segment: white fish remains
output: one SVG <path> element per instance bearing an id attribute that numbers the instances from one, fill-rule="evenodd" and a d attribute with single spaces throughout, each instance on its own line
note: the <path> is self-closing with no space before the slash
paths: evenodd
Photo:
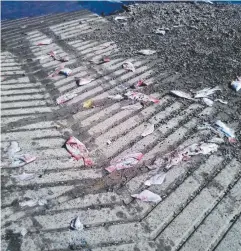
<path id="1" fill-rule="evenodd" d="M 215 124 L 217 127 L 218 125 L 218 130 L 224 133 L 227 137 L 234 138 L 235 138 L 235 132 L 234 130 L 229 128 L 226 124 L 219 120 L 217 120 Z"/>
<path id="2" fill-rule="evenodd" d="M 135 72 L 135 68 L 133 64 L 130 62 L 127 62 L 123 63 L 123 68 L 130 71 Z"/>
<path id="3" fill-rule="evenodd" d="M 21 149 L 19 146 L 18 142 L 16 141 L 12 141 L 9 146 L 7 150 L 7 154 L 9 158 L 13 158 L 15 154 L 16 153 L 22 150 Z"/>
<path id="4" fill-rule="evenodd" d="M 143 108 L 143 106 L 139 103 L 131 105 L 121 107 L 121 109 L 126 110 L 138 110 Z"/>
<path id="5" fill-rule="evenodd" d="M 23 172 L 22 174 L 18 175 L 11 175 L 11 177 L 12 177 L 18 181 L 25 181 L 30 180 L 35 178 L 35 174 L 31 173 L 27 173 Z"/>
<path id="6" fill-rule="evenodd" d="M 140 199 L 142 201 L 147 202 L 151 202 L 158 203 L 162 200 L 160 196 L 148 190 L 145 190 L 141 192 L 142 193 L 130 195 L 134 198 Z"/>
<path id="7" fill-rule="evenodd" d="M 140 54 L 145 55 L 152 55 L 156 53 L 156 52 L 157 51 L 148 49 L 144 49 L 137 52 Z"/>
<path id="8" fill-rule="evenodd" d="M 84 229 L 84 226 L 81 222 L 79 217 L 78 215 L 75 219 L 71 220 L 71 221 L 70 225 L 71 229 L 75 230 L 80 231 Z"/>
<path id="9" fill-rule="evenodd" d="M 144 137 L 148 135 L 149 135 L 154 132 L 155 129 L 154 124 L 149 124 L 145 129 L 141 135 L 143 137 Z"/>
<path id="10" fill-rule="evenodd" d="M 217 91 L 221 91 L 221 88 L 218 86 L 217 86 L 213 88 L 206 88 L 202 90 L 196 92 L 195 98 L 204 98 L 209 96 L 213 94 Z"/>
<path id="11" fill-rule="evenodd" d="M 58 103 L 56 104 L 61 104 L 66 102 L 72 99 L 78 95 L 75 93 L 67 93 L 57 98 L 56 102 Z"/>
<path id="12" fill-rule="evenodd" d="M 171 91 L 170 92 L 170 93 L 176 96 L 191 100 L 194 100 L 191 95 L 191 94 L 183 92 L 184 91 L 173 90 Z"/>
<path id="13" fill-rule="evenodd" d="M 159 173 L 161 174 L 157 174 L 151 177 L 150 179 L 146 180 L 144 184 L 147 186 L 154 185 L 160 185 L 164 182 L 166 177 L 166 173 Z"/>
<path id="14" fill-rule="evenodd" d="M 75 78 L 76 82 L 76 83 L 78 86 L 82 86 L 88 84 L 94 80 L 95 79 L 88 77 L 84 77 L 86 78 Z"/>
<path id="15" fill-rule="evenodd" d="M 214 103 L 211 99 L 205 98 L 203 98 L 204 103 L 209 106 L 211 106 L 209 107 L 213 106 L 213 102 Z"/>

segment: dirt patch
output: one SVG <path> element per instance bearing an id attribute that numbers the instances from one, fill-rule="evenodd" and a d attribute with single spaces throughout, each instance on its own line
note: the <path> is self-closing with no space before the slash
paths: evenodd
<path id="1" fill-rule="evenodd" d="M 241 94 L 230 89 L 230 82 L 241 74 L 241 51 L 240 47 L 241 41 L 241 5 L 216 4 L 212 5 L 208 4 L 182 3 L 151 3 L 132 6 L 129 11 L 119 14 L 127 17 L 126 25 L 122 22 L 113 20 L 117 15 L 106 17 L 110 22 L 108 27 L 83 36 L 87 40 L 92 39 L 100 41 L 114 41 L 120 48 L 120 52 L 114 57 L 129 57 L 136 56 L 142 59 L 148 57 L 139 55 L 137 51 L 141 49 L 149 49 L 156 50 L 158 53 L 147 58 L 156 62 L 155 67 L 156 72 L 169 71 L 178 72 L 181 78 L 169 85 L 160 85 L 153 91 L 159 91 L 160 93 L 173 88 L 186 91 L 219 85 L 223 87 L 223 98 L 229 101 L 231 109 L 221 104 L 217 106 L 220 111 L 220 116 L 233 122 L 240 120 L 240 100 Z M 156 34 L 155 31 L 160 28 L 166 31 L 165 35 Z"/>

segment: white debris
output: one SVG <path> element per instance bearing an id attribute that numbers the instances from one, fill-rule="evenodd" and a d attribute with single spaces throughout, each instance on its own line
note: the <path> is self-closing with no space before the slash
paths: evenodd
<path id="1" fill-rule="evenodd" d="M 116 95 L 109 95 L 108 98 L 110 99 L 119 101 L 124 99 L 124 97 L 122 95 L 118 94 Z"/>
<path id="2" fill-rule="evenodd" d="M 12 177 L 18 181 L 25 181 L 30 180 L 35 178 L 35 174 L 31 173 L 27 173 L 23 172 L 22 174 L 18 175 L 11 175 L 11 177 Z"/>
<path id="3" fill-rule="evenodd" d="M 16 141 L 12 141 L 9 146 L 7 150 L 7 154 L 9 158 L 13 158 L 16 153 L 22 150 L 21 149 L 19 146 L 18 142 Z"/>
<path id="4" fill-rule="evenodd" d="M 141 135 L 143 137 L 144 137 L 154 132 L 155 128 L 154 129 L 154 124 L 149 124 L 145 129 Z"/>
<path id="5" fill-rule="evenodd" d="M 203 98 L 204 103 L 209 106 L 211 106 L 209 107 L 213 106 L 213 102 L 214 103 L 211 99 L 207 98 Z"/>
<path id="6" fill-rule="evenodd" d="M 222 132 L 228 137 L 235 138 L 235 132 L 234 130 L 229 128 L 226 124 L 219 120 L 217 120 L 215 124 L 217 127 L 218 125 L 218 130 Z"/>
<path id="7" fill-rule="evenodd" d="M 135 68 L 133 64 L 130 62 L 127 62 L 123 63 L 123 68 L 130 71 L 135 72 Z"/>
<path id="8" fill-rule="evenodd" d="M 199 144 L 194 144 L 189 147 L 189 156 L 197 155 L 200 154 L 207 155 L 211 153 L 216 152 L 218 149 L 218 145 L 214 143 L 203 143 Z"/>
<path id="9" fill-rule="evenodd" d="M 157 174 L 151 177 L 150 179 L 146 180 L 144 184 L 147 186 L 154 185 L 160 185 L 164 182 L 166 177 L 166 173 L 159 173 L 161 174 Z"/>
<path id="10" fill-rule="evenodd" d="M 157 51 L 148 49 L 144 49 L 137 52 L 140 54 L 145 55 L 152 55 L 156 53 L 156 52 Z"/>
<path id="11" fill-rule="evenodd" d="M 157 34 L 165 35 L 166 33 L 167 32 L 163 29 L 159 28 L 154 32 Z"/>
<path id="12" fill-rule="evenodd" d="M 60 70 L 60 73 L 66 76 L 66 77 L 70 75 L 72 72 L 72 70 L 68 68 L 64 68 Z"/>
<path id="13" fill-rule="evenodd" d="M 75 92 L 71 93 L 67 93 L 57 98 L 56 101 L 57 104 L 61 104 L 66 102 L 72 99 L 77 96 L 77 93 L 73 93 Z"/>
<path id="14" fill-rule="evenodd" d="M 21 167 L 36 160 L 36 157 L 28 154 L 23 154 L 25 155 L 17 156 L 17 154 L 14 158 L 14 159 L 11 164 L 11 167 Z"/>
<path id="15" fill-rule="evenodd" d="M 237 80 L 231 82 L 231 85 L 234 90 L 236 90 L 236 92 L 240 91 L 241 89 L 241 77 L 238 77 Z"/>
<path id="16" fill-rule="evenodd" d="M 71 220 L 71 221 L 70 225 L 71 229 L 80 231 L 84 229 L 84 226 L 81 222 L 79 217 L 78 215 L 75 219 Z"/>
<path id="17" fill-rule="evenodd" d="M 215 99 L 214 101 L 220 102 L 220 103 L 224 104 L 228 104 L 228 102 L 224 100 L 220 99 Z"/>
<path id="18" fill-rule="evenodd" d="M 215 137 L 209 140 L 208 141 L 208 142 L 213 143 L 220 144 L 224 143 L 224 139 L 223 138 Z"/>
<path id="19" fill-rule="evenodd" d="M 27 207 L 25 206 L 29 207 L 33 207 L 37 205 L 43 206 L 47 204 L 47 200 L 45 199 L 38 199 L 40 200 L 36 199 L 31 199 L 29 200 L 20 202 L 19 205 L 22 207 Z"/>
<path id="20" fill-rule="evenodd" d="M 126 110 L 138 110 L 143 108 L 143 106 L 139 103 L 131 105 L 121 107 L 121 109 Z"/>
<path id="21" fill-rule="evenodd" d="M 191 95 L 191 94 L 183 92 L 184 91 L 173 90 L 171 91 L 170 92 L 170 93 L 175 95 L 176 96 L 191 100 L 194 100 Z"/>
<path id="22" fill-rule="evenodd" d="M 38 201 L 38 205 L 42 206 L 47 204 L 47 200 L 45 199 L 39 199 Z"/>
<path id="23" fill-rule="evenodd" d="M 213 94 L 217 91 L 221 91 L 221 88 L 218 86 L 217 86 L 213 88 L 206 88 L 202 90 L 196 92 L 195 98 L 204 98 L 209 96 Z"/>
<path id="24" fill-rule="evenodd" d="M 26 228 L 22 228 L 20 231 L 20 234 L 24 237 L 28 232 Z"/>
<path id="25" fill-rule="evenodd" d="M 90 77 L 86 77 L 84 78 L 75 78 L 76 82 L 78 86 L 82 86 L 88 84 L 94 80 L 94 79 Z"/>
<path id="26" fill-rule="evenodd" d="M 127 21 L 128 17 L 124 16 L 118 16 L 113 19 L 116 21 Z"/>
<path id="27" fill-rule="evenodd" d="M 106 143 L 108 144 L 106 145 L 109 145 L 113 142 L 110 140 L 109 139 Z"/>
<path id="28" fill-rule="evenodd" d="M 45 39 L 36 43 L 38 44 L 36 45 L 48 45 L 52 43 L 52 39 Z"/>
<path id="29" fill-rule="evenodd" d="M 140 194 L 136 194 L 130 195 L 133 197 L 141 200 L 142 201 L 147 202 L 151 202 L 158 203 L 162 200 L 160 196 L 148 190 L 146 190 L 142 191 Z"/>
<path id="30" fill-rule="evenodd" d="M 18 204 L 22 207 L 27 207 L 25 206 L 29 207 L 33 207 L 37 205 L 38 203 L 38 201 L 36 200 L 29 200 L 21 202 Z"/>

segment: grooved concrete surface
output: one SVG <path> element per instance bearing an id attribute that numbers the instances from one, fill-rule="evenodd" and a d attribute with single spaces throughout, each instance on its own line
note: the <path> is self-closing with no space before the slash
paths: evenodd
<path id="1" fill-rule="evenodd" d="M 153 185 L 148 189 L 160 195 L 163 200 L 157 204 L 145 203 L 134 199 L 129 195 L 142 191 L 144 187 L 144 182 L 150 175 L 145 166 L 156 158 L 177 148 L 213 137 L 208 130 L 198 131 L 197 126 L 202 119 L 216 112 L 214 109 L 192 101 L 187 104 L 180 99 L 161 93 L 150 93 L 160 99 L 160 104 L 149 104 L 138 110 L 122 110 L 121 107 L 128 104 L 127 99 L 119 102 L 108 100 L 108 95 L 118 93 L 123 86 L 129 87 L 142 78 L 154 80 L 154 84 L 166 84 L 178 80 L 178 74 L 167 72 L 154 73 L 154 63 L 147 60 L 131 59 L 136 68 L 136 72 L 128 72 L 121 67 L 127 58 L 118 57 L 119 47 L 111 41 L 83 41 L 80 36 L 95 29 L 105 29 L 106 19 L 85 11 L 36 18 L 2 22 L 2 39 L 3 49 L 1 53 L 2 75 L 7 78 L 1 84 L 2 107 L 2 245 L 2 250 L 36 251 L 41 250 L 60 251 L 71 250 L 116 251 L 178 251 L 205 251 L 241 251 L 241 232 L 240 203 L 241 197 L 240 162 L 236 159 L 229 159 L 218 151 L 210 156 L 196 156 L 189 161 L 168 170 L 165 182 L 161 185 Z M 62 147 L 69 135 L 74 135 L 86 144 L 96 164 L 91 168 L 83 166 L 82 162 L 71 161 L 69 153 Z M 111 159 L 132 152 L 144 152 L 144 159 L 137 167 L 108 175 L 104 170 Z M 10 168 L 3 154 L 11 141 L 18 141 L 23 153 L 29 153 L 37 156 L 37 160 L 21 168 Z M 69 55 L 70 59 L 65 65 L 74 70 L 72 76 L 66 78 L 60 75 L 51 79 L 46 76 L 61 63 L 45 56 L 52 49 L 62 56 Z M 55 101 L 58 96 L 74 91 L 79 95 L 62 106 L 57 106 Z M 77 215 L 85 227 L 83 231 L 73 231 L 69 229 L 70 221 Z M 77 87 L 73 78 L 87 75 L 96 79 L 88 85 Z M 47 199 L 47 205 L 42 205 L 21 207 L 21 202 L 29 200 Z M 12 176 L 23 172 L 36 174 L 33 179 L 17 182 Z M 155 124 L 155 133 L 143 138 L 141 134 L 148 122 Z M 91 109 L 83 109 L 82 102 L 91 98 L 101 105 Z M 89 61 L 101 59 L 104 55 L 111 57 L 111 62 L 99 65 L 94 64 Z M 37 47 L 34 43 L 47 38 L 53 38 L 53 44 Z M 21 236 L 23 228 L 27 230 L 27 235 Z M 107 145 L 109 139 L 112 143 Z"/>

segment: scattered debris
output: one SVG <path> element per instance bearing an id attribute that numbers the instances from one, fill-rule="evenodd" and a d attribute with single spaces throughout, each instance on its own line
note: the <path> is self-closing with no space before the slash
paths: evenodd
<path id="1" fill-rule="evenodd" d="M 57 104 L 62 104 L 72 99 L 77 96 L 77 93 L 71 92 L 73 93 L 67 93 L 61 96 L 56 99 Z"/>
<path id="2" fill-rule="evenodd" d="M 159 173 L 161 174 L 157 174 L 153 176 L 144 183 L 146 186 L 155 185 L 160 185 L 164 182 L 166 177 L 166 173 Z"/>
<path id="3" fill-rule="evenodd" d="M 123 63 L 123 68 L 130 71 L 135 72 L 135 68 L 133 64 L 130 62 L 127 62 Z"/>
<path id="4" fill-rule="evenodd" d="M 170 93 L 176 96 L 191 100 L 194 100 L 191 95 L 191 94 L 183 92 L 184 91 L 173 90 L 171 91 L 170 92 Z"/>
<path id="5" fill-rule="evenodd" d="M 122 21 L 127 22 L 128 18 L 129 17 L 123 16 L 118 16 L 113 19 L 116 21 L 117 21 L 124 22 Z"/>
<path id="6" fill-rule="evenodd" d="M 80 77 L 75 77 L 76 84 L 79 86 L 82 86 L 88 84 L 94 80 L 94 79 L 90 77 L 78 78 Z"/>
<path id="7" fill-rule="evenodd" d="M 236 142 L 235 135 L 235 131 L 232 129 L 231 129 L 224 123 L 220 120 L 217 120 L 215 124 L 218 128 L 218 130 L 225 134 L 229 139 L 230 144 L 231 143 Z"/>
<path id="8" fill-rule="evenodd" d="M 154 124 L 149 124 L 145 129 L 141 135 L 143 137 L 144 137 L 153 133 L 155 129 Z"/>
<path id="9" fill-rule="evenodd" d="M 11 165 L 11 167 L 21 167 L 32 162 L 36 160 L 36 157 L 28 154 L 24 154 L 26 155 L 19 156 L 15 156 L 13 161 Z"/>
<path id="10" fill-rule="evenodd" d="M 214 101 L 220 102 L 220 103 L 224 104 L 228 104 L 228 102 L 221 99 L 215 99 Z"/>
<path id="11" fill-rule="evenodd" d="M 27 207 L 25 206 L 29 207 L 33 207 L 37 205 L 43 206 L 47 204 L 48 203 L 46 199 L 38 199 L 40 200 L 36 199 L 32 199 L 24 201 L 23 201 L 18 204 L 22 207 Z"/>
<path id="12" fill-rule="evenodd" d="M 231 82 L 231 86 L 235 91 L 236 89 L 236 93 L 237 92 L 241 90 L 241 77 L 237 77 L 237 80 Z"/>
<path id="13" fill-rule="evenodd" d="M 160 203 L 158 202 L 162 201 L 161 197 L 158 195 L 148 190 L 145 190 L 141 192 L 142 193 L 130 195 L 133 197 L 142 200 L 140 201 L 149 202 Z"/>
<path id="14" fill-rule="evenodd" d="M 196 92 L 195 98 L 204 98 L 209 96 L 213 94 L 215 93 L 213 92 L 220 91 L 221 91 L 221 88 L 218 86 L 217 86 L 213 88 L 206 88 L 202 90 Z"/>
<path id="15" fill-rule="evenodd" d="M 137 52 L 140 54 L 145 55 L 152 55 L 156 53 L 156 52 L 157 51 L 148 49 L 144 49 Z"/>
<path id="16" fill-rule="evenodd" d="M 109 139 L 106 143 L 108 144 L 106 145 L 109 145 L 113 142 L 110 140 Z"/>
<path id="17" fill-rule="evenodd" d="M 167 169 L 171 168 L 173 166 L 177 165 L 183 161 L 185 161 L 189 160 L 192 156 L 201 154 L 206 155 L 217 151 L 218 147 L 218 145 L 213 143 L 209 143 L 199 142 L 200 143 L 195 143 L 186 147 L 179 149 L 173 151 L 165 155 L 161 158 L 156 159 L 156 160 L 152 166 L 148 166 L 149 170 L 150 169 L 160 168 L 162 166 L 166 168 Z"/>
<path id="18" fill-rule="evenodd" d="M 111 61 L 109 57 L 103 56 L 105 57 L 100 58 L 102 59 L 95 60 L 91 60 L 89 61 L 98 65 L 106 63 Z"/>
<path id="19" fill-rule="evenodd" d="M 113 160 L 109 163 L 112 165 L 106 168 L 105 169 L 110 173 L 116 170 L 119 170 L 133 167 L 135 165 L 142 159 L 143 155 L 142 153 L 132 153 L 134 154 L 130 154 L 115 160 Z"/>
<path id="20" fill-rule="evenodd" d="M 29 200 L 21 202 L 18 204 L 22 207 L 32 207 L 36 206 L 38 201 L 36 200 Z"/>
<path id="21" fill-rule="evenodd" d="M 209 140 L 208 141 L 208 142 L 213 143 L 220 144 L 224 143 L 224 142 L 223 138 L 215 137 Z"/>
<path id="22" fill-rule="evenodd" d="M 35 178 L 35 174 L 31 173 L 27 173 L 23 172 L 22 174 L 18 175 L 11 175 L 11 177 L 12 177 L 18 181 L 25 181 L 30 180 Z"/>
<path id="23" fill-rule="evenodd" d="M 70 227 L 73 231 L 74 230 L 80 231 L 84 229 L 84 226 L 81 222 L 79 217 L 78 215 L 75 219 L 71 220 Z"/>
<path id="24" fill-rule="evenodd" d="M 109 95 L 108 98 L 114 100 L 120 101 L 124 99 L 124 97 L 122 95 L 118 94 L 116 95 Z"/>
<path id="25" fill-rule="evenodd" d="M 37 43 L 38 46 L 43 45 L 48 45 L 52 43 L 52 39 L 45 39 Z"/>
<path id="26" fill-rule="evenodd" d="M 157 34 L 165 35 L 166 33 L 166 31 L 164 29 L 160 28 L 159 28 L 154 32 Z"/>
<path id="27" fill-rule="evenodd" d="M 14 156 L 17 152 L 21 151 L 21 147 L 20 149 L 19 145 L 17 141 L 14 141 L 10 142 L 10 144 L 7 150 L 7 154 L 9 158 L 14 158 Z"/>
<path id="28" fill-rule="evenodd" d="M 129 98 L 133 100 L 134 100 L 146 103 L 147 102 L 152 102 L 157 104 L 161 101 L 155 98 L 144 94 L 139 92 L 128 91 L 125 95 Z"/>
<path id="29" fill-rule="evenodd" d="M 86 101 L 83 103 L 83 108 L 88 108 L 86 109 L 93 108 L 94 107 L 94 103 L 92 99 L 90 99 Z"/>
<path id="30" fill-rule="evenodd" d="M 22 228 L 20 231 L 20 234 L 24 237 L 28 232 L 26 228 Z"/>
<path id="31" fill-rule="evenodd" d="M 143 106 L 139 103 L 131 105 L 121 107 L 121 109 L 126 110 L 138 110 L 143 108 Z"/>
<path id="32" fill-rule="evenodd" d="M 62 62 L 68 62 L 69 61 L 69 57 L 67 56 L 64 57 L 58 56 L 56 52 L 55 51 L 51 51 L 47 54 L 49 55 L 55 60 Z"/>
<path id="33" fill-rule="evenodd" d="M 72 72 L 72 70 L 68 68 L 64 68 L 62 69 L 61 69 L 59 73 L 60 73 L 66 76 L 67 78 Z"/>
<path id="34" fill-rule="evenodd" d="M 77 160 L 83 159 L 85 165 L 87 166 L 91 166 L 93 165 L 93 161 L 92 160 L 89 156 L 89 152 L 84 144 L 81 142 L 76 138 L 72 136 L 67 140 L 66 145 L 66 147 L 69 153 Z"/>
<path id="35" fill-rule="evenodd" d="M 213 102 L 214 103 L 211 99 L 207 98 L 203 98 L 204 103 L 209 106 L 211 106 L 209 107 L 213 106 Z"/>
<path id="36" fill-rule="evenodd" d="M 153 82 L 152 80 L 139 80 L 136 86 L 139 87 L 144 86 L 148 86 L 154 83 Z"/>
<path id="37" fill-rule="evenodd" d="M 60 66 L 55 69 L 55 70 L 50 73 L 49 73 L 48 77 L 54 77 L 58 75 L 63 68 L 64 70 L 65 65 L 63 64 L 60 65 Z"/>

